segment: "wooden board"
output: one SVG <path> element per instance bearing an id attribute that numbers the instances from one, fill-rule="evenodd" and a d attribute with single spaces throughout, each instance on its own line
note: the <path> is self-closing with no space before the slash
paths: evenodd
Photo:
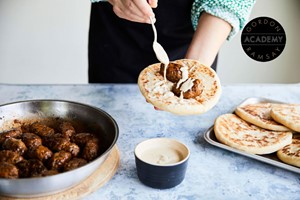
<path id="1" fill-rule="evenodd" d="M 84 198 L 82 197 L 86 196 L 95 191 L 101 187 L 111 179 L 117 170 L 120 162 L 120 158 L 119 151 L 116 145 L 115 145 L 112 150 L 110 154 L 103 164 L 90 176 L 84 181 L 78 185 L 65 191 L 55 194 L 49 196 L 45 196 L 33 198 L 16 198 L 0 196 L 0 200 L 54 200 L 77 199 Z"/>

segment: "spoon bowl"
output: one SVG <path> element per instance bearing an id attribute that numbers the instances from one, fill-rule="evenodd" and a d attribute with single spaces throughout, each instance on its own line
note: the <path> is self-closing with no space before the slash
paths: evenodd
<path id="1" fill-rule="evenodd" d="M 150 17 L 150 19 L 152 27 L 154 34 L 153 49 L 155 53 L 158 60 L 166 66 L 169 64 L 169 58 L 166 52 L 162 46 L 157 42 L 157 33 L 156 28 L 154 24 L 154 20 Z"/>

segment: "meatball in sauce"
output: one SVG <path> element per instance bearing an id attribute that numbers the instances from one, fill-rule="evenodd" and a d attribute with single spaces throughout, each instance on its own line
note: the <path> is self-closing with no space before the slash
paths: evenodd
<path id="1" fill-rule="evenodd" d="M 21 178 L 40 177 L 53 175 L 78 168 L 96 159 L 101 153 L 103 149 L 100 138 L 96 134 L 88 132 L 76 132 L 76 130 L 72 123 L 68 122 L 61 122 L 58 124 L 53 124 L 53 127 L 39 121 L 37 122 L 28 123 L 21 124 L 20 128 L 0 133 L 0 178 Z M 81 127 L 78 129 L 86 131 Z"/>
<path id="2" fill-rule="evenodd" d="M 203 84 L 201 80 L 199 79 L 192 79 L 189 74 L 189 70 L 188 66 L 183 65 L 175 63 L 170 63 L 166 70 L 164 64 L 161 64 L 160 69 L 160 74 L 165 77 L 165 71 L 166 73 L 166 79 L 174 83 L 173 87 L 172 88 L 172 92 L 177 96 L 186 99 L 194 98 L 197 96 L 201 95 L 203 91 Z"/>

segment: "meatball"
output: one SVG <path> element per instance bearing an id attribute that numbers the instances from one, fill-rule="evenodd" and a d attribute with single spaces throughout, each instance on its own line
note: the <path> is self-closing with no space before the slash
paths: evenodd
<path id="1" fill-rule="evenodd" d="M 12 164 L 5 162 L 0 162 L 0 178 L 5 178 L 14 179 L 19 177 L 18 170 L 16 166 Z"/>
<path id="2" fill-rule="evenodd" d="M 28 160 L 24 160 L 16 164 L 16 165 L 19 170 L 19 177 L 23 178 L 34 177 L 38 177 L 43 176 L 44 173 L 46 173 L 47 169 L 42 162 L 36 159 L 30 159 Z"/>
<path id="3" fill-rule="evenodd" d="M 80 146 L 84 146 L 86 145 L 88 141 L 93 140 L 97 140 L 97 138 L 94 134 L 88 133 L 80 133 L 76 134 L 73 136 L 71 141 L 75 143 Z"/>
<path id="4" fill-rule="evenodd" d="M 50 165 L 49 168 L 55 170 L 61 171 L 63 168 L 63 167 L 72 157 L 71 153 L 64 151 L 60 151 L 55 153 L 54 154 L 51 159 L 50 161 Z"/>
<path id="5" fill-rule="evenodd" d="M 31 123 L 24 123 L 23 125 L 22 123 L 21 130 L 22 128 L 22 133 L 27 133 L 31 132 Z"/>
<path id="6" fill-rule="evenodd" d="M 64 147 L 63 151 L 64 150 L 72 154 L 73 157 L 79 156 L 78 155 L 80 151 L 80 147 L 76 144 L 74 143 L 70 143 L 70 142 Z"/>
<path id="7" fill-rule="evenodd" d="M 43 144 L 51 149 L 51 150 L 56 151 L 60 151 L 62 150 L 70 143 L 68 139 L 66 138 L 61 137 L 57 136 L 57 135 L 56 133 L 54 137 L 51 136 L 47 137 L 44 138 Z"/>
<path id="8" fill-rule="evenodd" d="M 68 141 L 72 140 L 68 137 L 66 137 L 61 133 L 56 133 L 48 137 L 44 137 L 44 139 L 47 139 L 44 141 L 48 141 L 46 140 L 50 138 L 55 138 L 51 140 L 55 140 L 57 138 L 63 138 L 67 141 Z"/>
<path id="9" fill-rule="evenodd" d="M 174 83 L 179 81 L 182 77 L 182 73 L 180 69 L 182 66 L 182 65 L 174 63 L 169 63 L 169 65 L 167 67 L 166 74 L 166 78 L 170 81 Z M 164 76 L 165 66 L 164 64 L 161 64 L 160 69 L 160 73 L 163 77 Z"/>
<path id="10" fill-rule="evenodd" d="M 42 137 L 49 136 L 53 135 L 55 133 L 54 129 L 51 128 L 43 124 L 37 123 L 33 123 L 30 128 L 31 132 L 32 132 Z"/>
<path id="11" fill-rule="evenodd" d="M 42 139 L 37 135 L 33 133 L 23 133 L 22 135 L 22 139 L 25 144 L 29 149 L 33 149 L 41 145 L 42 145 Z"/>
<path id="12" fill-rule="evenodd" d="M 81 158 L 74 158 L 72 159 L 64 165 L 64 171 L 69 171 L 75 169 L 84 165 L 87 164 L 87 161 Z"/>
<path id="13" fill-rule="evenodd" d="M 8 150 L 16 151 L 17 152 L 21 155 L 23 155 L 27 150 L 27 148 L 23 141 L 21 139 L 9 138 L 7 139 L 6 139 L 2 146 L 3 149 Z"/>
<path id="14" fill-rule="evenodd" d="M 18 153 L 11 150 L 4 150 L 0 151 L 0 162 L 6 162 L 11 164 L 15 164 L 23 160 L 24 158 Z"/>
<path id="15" fill-rule="evenodd" d="M 202 80 L 196 79 L 193 81 L 193 85 L 192 88 L 184 92 L 183 93 L 183 98 L 187 99 L 192 98 L 193 98 L 202 94 L 203 90 L 203 85 L 201 81 Z M 180 96 L 181 95 L 181 91 L 180 88 L 184 83 L 182 83 L 177 89 L 177 84 L 176 82 L 173 86 L 172 91 L 176 96 Z"/>
<path id="16" fill-rule="evenodd" d="M 58 134 L 53 135 L 55 136 L 49 137 L 45 137 L 44 140 L 44 144 L 48 147 L 54 151 L 59 151 L 63 150 L 71 153 L 74 157 L 78 155 L 80 151 L 80 149 L 78 145 L 69 141 L 69 138 L 63 138 L 62 135 Z"/>
<path id="17" fill-rule="evenodd" d="M 59 129 L 60 129 L 63 136 L 63 137 L 67 138 L 71 138 L 75 133 L 75 129 L 70 122 L 64 122 L 59 125 Z"/>
<path id="18" fill-rule="evenodd" d="M 91 140 L 87 142 L 84 148 L 82 153 L 82 157 L 88 161 L 90 161 L 94 159 L 98 156 L 99 149 L 98 140 Z"/>
<path id="19" fill-rule="evenodd" d="M 19 170 L 19 177 L 24 178 L 30 177 L 30 165 L 29 161 L 24 159 L 24 160 L 21 161 L 16 164 L 16 165 Z"/>
<path id="20" fill-rule="evenodd" d="M 42 145 L 41 145 L 33 149 L 30 149 L 27 154 L 29 158 L 32 158 L 37 159 L 43 162 L 47 161 L 53 154 L 51 150 L 46 147 Z"/>
<path id="21" fill-rule="evenodd" d="M 47 176 L 59 174 L 59 171 L 55 170 L 48 170 L 44 171 L 41 175 L 43 176 Z"/>
<path id="22" fill-rule="evenodd" d="M 8 131 L 7 131 L 0 134 L 0 147 L 5 141 L 5 140 L 12 137 L 13 138 L 20 138 L 22 134 L 22 133 L 21 129 L 16 129 Z"/>
<path id="23" fill-rule="evenodd" d="M 42 176 L 42 175 L 46 170 L 47 172 L 47 169 L 41 161 L 36 159 L 30 159 L 29 161 L 28 159 L 29 165 L 30 177 L 38 177 Z"/>

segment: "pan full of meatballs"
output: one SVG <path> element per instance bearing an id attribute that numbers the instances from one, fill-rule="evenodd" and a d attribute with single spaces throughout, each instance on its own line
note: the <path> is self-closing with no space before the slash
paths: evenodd
<path id="1" fill-rule="evenodd" d="M 90 176 L 105 161 L 113 147 L 116 143 L 119 135 L 118 126 L 115 120 L 107 113 L 101 109 L 81 103 L 61 100 L 30 100 L 11 103 L 0 106 L 0 196 L 22 197 L 26 198 L 44 196 L 64 191 L 78 184 Z"/>

